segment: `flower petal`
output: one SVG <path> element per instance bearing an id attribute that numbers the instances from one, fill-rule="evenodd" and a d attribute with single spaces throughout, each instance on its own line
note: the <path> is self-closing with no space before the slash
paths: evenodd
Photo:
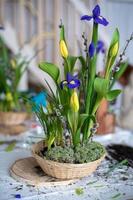
<path id="1" fill-rule="evenodd" d="M 103 26 L 107 26 L 109 22 L 103 17 L 101 16 L 97 17 L 95 17 L 94 20 L 95 23 L 105 25 Z"/>
<path id="2" fill-rule="evenodd" d="M 62 90 L 64 86 L 68 84 L 69 83 L 65 80 L 61 82 L 60 85 L 60 86 Z"/>
<path id="3" fill-rule="evenodd" d="M 89 55 L 91 59 L 94 55 L 95 51 L 95 47 L 93 42 L 91 42 L 91 44 L 89 46 Z"/>
<path id="4" fill-rule="evenodd" d="M 100 14 L 100 6 L 98 5 L 96 5 L 92 12 L 93 12 L 93 16 L 96 17 L 98 17 Z"/>
<path id="5" fill-rule="evenodd" d="M 76 80 L 73 80 L 73 83 L 69 82 L 68 84 L 68 88 L 72 89 L 76 88 L 80 86 L 80 81 L 78 79 L 74 79 Z"/>
<path id="6" fill-rule="evenodd" d="M 103 41 L 99 40 L 97 43 L 96 52 L 99 53 L 101 51 L 102 52 L 104 48 L 104 44 Z"/>
<path id="7" fill-rule="evenodd" d="M 75 78 L 69 73 L 67 73 L 67 77 L 66 78 L 67 82 L 69 82 Z"/>
<path id="8" fill-rule="evenodd" d="M 81 20 L 85 20 L 89 21 L 94 17 L 91 16 L 85 15 L 81 17 Z"/>

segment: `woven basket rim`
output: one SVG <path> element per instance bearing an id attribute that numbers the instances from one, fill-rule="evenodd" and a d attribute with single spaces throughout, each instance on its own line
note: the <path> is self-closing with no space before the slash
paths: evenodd
<path id="1" fill-rule="evenodd" d="M 21 111 L 17 112 L 13 111 L 0 111 L 1 114 L 27 114 L 27 112 L 25 111 Z"/>
<path id="2" fill-rule="evenodd" d="M 50 163 L 54 165 L 59 165 L 68 166 L 69 165 L 71 167 L 83 167 L 89 165 L 91 165 L 100 161 L 104 159 L 106 155 L 106 153 L 104 154 L 98 159 L 97 160 L 86 163 L 81 163 L 83 164 L 77 163 L 78 164 L 71 163 L 67 163 L 59 162 L 51 160 L 46 159 L 45 155 L 44 158 L 37 154 L 36 149 L 37 146 L 43 142 L 45 141 L 42 141 L 44 140 L 40 141 L 32 146 L 32 152 L 33 156 L 37 157 L 36 156 L 40 159 L 40 158 L 48 162 L 52 162 Z"/>

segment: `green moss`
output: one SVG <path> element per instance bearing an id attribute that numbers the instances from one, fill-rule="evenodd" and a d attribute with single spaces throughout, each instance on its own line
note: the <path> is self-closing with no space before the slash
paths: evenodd
<path id="1" fill-rule="evenodd" d="M 60 162 L 67 163 L 73 163 L 74 161 L 74 152 L 72 148 L 66 147 L 64 148 L 60 146 L 57 146 L 52 148 L 48 151 L 47 151 L 45 155 L 47 159 L 48 159 Z"/>
<path id="2" fill-rule="evenodd" d="M 89 142 L 82 145 L 80 143 L 75 149 L 72 147 L 63 147 L 59 146 L 53 147 L 48 151 L 46 151 L 44 156 L 48 159 L 51 160 L 64 163 L 86 163 L 97 160 L 98 159 L 106 152 L 104 147 L 99 143 L 95 142 Z"/>

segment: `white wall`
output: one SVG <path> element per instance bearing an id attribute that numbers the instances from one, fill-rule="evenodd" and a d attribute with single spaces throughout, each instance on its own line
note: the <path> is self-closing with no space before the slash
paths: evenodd
<path id="1" fill-rule="evenodd" d="M 104 15 L 109 21 L 110 22 L 107 29 L 110 36 L 110 38 L 114 30 L 117 26 L 120 32 L 120 36 L 121 40 L 120 39 L 121 47 L 124 47 L 125 42 L 130 36 L 133 31 L 133 0 L 108 0 L 104 1 L 105 0 L 101 1 L 101 7 L 103 11 Z M 133 63 L 133 40 L 130 44 L 130 45 L 126 54 L 129 59 L 129 61 L 132 65 Z"/>

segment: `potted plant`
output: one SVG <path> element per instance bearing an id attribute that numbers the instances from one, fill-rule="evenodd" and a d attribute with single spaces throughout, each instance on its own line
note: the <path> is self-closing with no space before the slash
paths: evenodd
<path id="1" fill-rule="evenodd" d="M 0 39 L 0 123 L 1 127 L 5 126 L 18 125 L 24 122 L 28 115 L 27 110 L 29 110 L 29 105 L 23 100 L 20 97 L 22 94 L 19 90 L 18 92 L 18 87 L 19 83 L 28 64 L 28 62 L 22 59 L 21 55 L 20 54 L 14 55 L 6 46 L 1 36 Z M 23 94 L 23 97 L 27 95 Z"/>
<path id="2" fill-rule="evenodd" d="M 81 17 L 81 20 L 93 20 L 93 25 L 92 40 L 88 48 L 88 41 L 83 34 L 83 37 L 86 49 L 85 50 L 85 57 L 81 56 L 71 56 L 69 53 L 65 36 L 65 31 L 63 23 L 60 26 L 60 42 L 59 44 L 60 52 L 64 62 L 63 68 L 64 72 L 64 78 L 61 80 L 61 73 L 59 67 L 54 64 L 46 62 L 40 62 L 39 67 L 52 78 L 56 86 L 56 90 L 55 94 L 47 81 L 47 84 L 51 94 L 47 94 L 48 103 L 45 110 L 41 102 L 36 106 L 36 102 L 33 104 L 35 112 L 43 128 L 46 137 L 40 142 L 34 145 L 32 149 L 32 152 L 38 163 L 47 175 L 61 179 L 73 179 L 83 177 L 92 173 L 104 158 L 106 153 L 105 148 L 99 143 L 92 141 L 93 135 L 96 133 L 98 126 L 96 119 L 96 113 L 102 100 L 106 98 L 109 102 L 113 100 L 122 92 L 119 90 L 111 90 L 113 83 L 120 77 L 127 63 L 121 63 L 122 58 L 118 64 L 119 69 L 116 70 L 115 64 L 119 49 L 119 33 L 118 29 L 115 30 L 106 56 L 105 71 L 102 75 L 96 73 L 96 69 L 98 37 L 98 28 L 99 24 L 106 26 L 109 25 L 107 21 L 100 13 L 100 7 L 96 4 L 91 16 L 85 15 Z M 77 61 L 80 61 L 81 66 L 77 73 L 75 70 L 75 65 Z"/>

